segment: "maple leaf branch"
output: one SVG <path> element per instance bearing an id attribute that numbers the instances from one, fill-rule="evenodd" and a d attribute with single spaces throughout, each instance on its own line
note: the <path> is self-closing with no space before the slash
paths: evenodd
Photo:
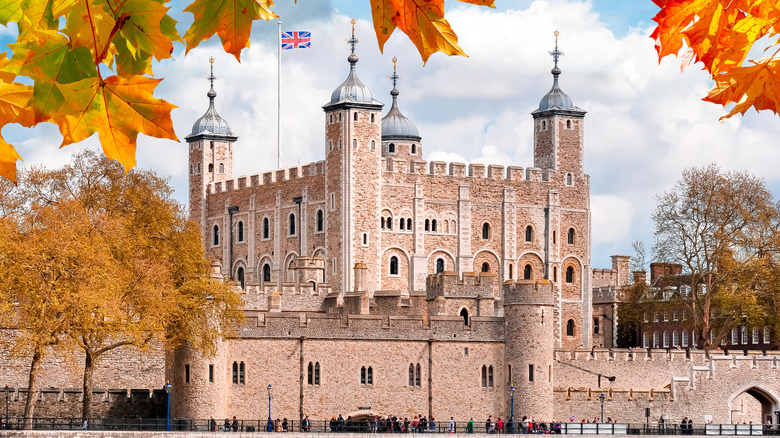
<path id="1" fill-rule="evenodd" d="M 127 20 L 131 19 L 131 14 L 126 12 L 121 14 L 115 22 L 101 53 L 97 56 L 95 62 L 97 67 L 107 55 L 110 46 L 113 39 L 117 32 L 121 30 Z M 99 69 L 98 70 L 98 74 L 100 74 Z"/>

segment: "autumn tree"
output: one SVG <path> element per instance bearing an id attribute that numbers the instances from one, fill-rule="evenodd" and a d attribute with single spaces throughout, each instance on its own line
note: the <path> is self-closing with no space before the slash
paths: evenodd
<path id="1" fill-rule="evenodd" d="M 762 180 L 744 172 L 723 172 L 715 164 L 704 168 L 686 169 L 673 189 L 658 197 L 656 209 L 653 214 L 656 242 L 654 249 L 657 261 L 682 265 L 685 280 L 690 288 L 690 294 L 676 294 L 679 303 L 684 307 L 698 338 L 707 352 L 716 345 L 737 325 L 756 325 L 766 318 L 769 299 L 776 299 L 780 290 L 772 283 L 770 266 L 776 261 L 778 211 L 772 196 Z"/>
<path id="2" fill-rule="evenodd" d="M 169 11 L 168 0 L 0 0 L 0 24 L 16 23 L 18 30 L 17 43 L 9 45 L 14 55 L 9 59 L 6 51 L 0 54 L 0 129 L 9 122 L 31 127 L 43 122 L 56 123 L 63 137 L 62 146 L 81 141 L 97 132 L 105 154 L 110 158 L 119 160 L 128 169 L 135 166 L 136 139 L 139 132 L 154 137 L 178 140 L 171 123 L 170 112 L 175 106 L 152 95 L 160 80 L 153 78 L 153 62 L 171 58 L 174 42 L 185 43 L 187 52 L 215 34 L 219 36 L 224 50 L 240 61 L 241 50 L 249 46 L 251 28 L 254 21 L 278 18 L 272 10 L 273 0 L 196 0 L 182 10 L 194 14 L 194 21 L 182 38 Z M 444 0 L 370 0 L 374 25 L 380 49 L 397 28 L 405 33 L 415 45 L 424 62 L 437 50 L 449 55 L 466 55 L 457 43 L 457 37 L 444 16 Z M 17 160 L 22 159 L 15 149 L 0 137 L 0 176 L 15 180 Z M 493 7 L 493 0 L 459 0 L 463 2 Z M 17 75 L 32 79 L 33 86 L 16 80 Z"/>
<path id="3" fill-rule="evenodd" d="M 682 55 L 682 68 L 699 61 L 715 83 L 704 100 L 725 106 L 734 104 L 733 108 L 721 119 L 728 118 L 738 113 L 743 114 L 752 107 L 756 110 L 770 110 L 777 114 L 780 109 L 780 50 L 777 30 L 780 25 L 780 3 L 775 1 L 755 0 L 653 0 L 661 9 L 653 19 L 658 24 L 652 35 L 660 59 L 670 55 Z M 746 60 L 754 46 L 763 47 L 763 58 Z"/>
<path id="4" fill-rule="evenodd" d="M 227 285 L 210 279 L 199 232 L 194 224 L 185 220 L 183 210 L 172 198 L 172 191 L 165 180 L 148 171 L 132 171 L 127 176 L 119 163 L 87 151 L 75 156 L 71 163 L 59 170 L 35 169 L 21 175 L 19 189 L 26 200 L 26 208 L 20 216 L 25 219 L 31 211 L 47 211 L 60 216 L 65 213 L 79 218 L 70 222 L 81 224 L 73 233 L 73 239 L 82 245 L 80 253 L 89 259 L 73 261 L 74 265 L 85 269 L 80 278 L 71 285 L 73 299 L 56 339 L 80 349 L 84 354 L 82 417 L 89 418 L 92 389 L 92 376 L 103 355 L 120 347 L 129 347 L 142 350 L 161 345 L 172 349 L 187 341 L 206 354 L 214 352 L 216 340 L 231 334 L 239 314 L 240 299 Z M 41 239 L 49 238 L 53 246 L 58 240 L 42 234 Z M 16 277 L 28 278 L 23 272 Z"/>

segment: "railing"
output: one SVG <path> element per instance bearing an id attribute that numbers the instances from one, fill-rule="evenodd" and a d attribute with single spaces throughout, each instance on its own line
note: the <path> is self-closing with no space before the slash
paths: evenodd
<path id="1" fill-rule="evenodd" d="M 466 422 L 455 422 L 453 428 L 454 433 L 538 434 L 599 435 L 780 435 L 779 427 L 754 424 L 717 424 L 695 425 L 690 429 L 671 424 L 652 425 L 644 424 L 609 423 L 537 423 L 528 427 L 507 422 L 499 429 L 495 424 L 489 429 L 483 421 L 474 421 L 471 426 Z M 450 433 L 449 421 L 437 421 L 414 427 L 410 421 L 389 422 L 385 420 L 373 421 L 341 421 L 335 420 L 310 420 L 307 427 L 302 427 L 299 420 L 273 421 L 270 428 L 272 432 L 354 433 Z M 269 432 L 268 420 L 228 420 L 171 418 L 170 431 L 206 432 L 210 431 L 259 432 Z M 111 418 L 92 418 L 87 421 L 86 429 L 96 431 L 166 431 L 169 423 L 165 418 L 145 419 Z M 84 422 L 79 418 L 33 418 L 30 422 L 33 430 L 84 430 Z M 0 420 L 0 432 L 5 429 L 20 430 L 25 428 L 25 418 L 9 418 L 8 425 Z"/>

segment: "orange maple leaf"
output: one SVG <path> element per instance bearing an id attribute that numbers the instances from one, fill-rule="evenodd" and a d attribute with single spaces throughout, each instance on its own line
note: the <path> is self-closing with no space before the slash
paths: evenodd
<path id="1" fill-rule="evenodd" d="M 440 51 L 448 55 L 456 55 L 467 56 L 463 50 L 459 47 L 457 37 L 444 16 L 444 0 L 371 0 L 373 21 L 380 49 L 383 50 L 384 45 L 396 28 L 405 33 L 417 48 L 424 62 L 435 52 Z M 466 2 L 492 6 L 492 1 L 473 0 Z"/>
<path id="2" fill-rule="evenodd" d="M 28 128 L 34 124 L 34 115 L 32 111 L 27 108 L 27 104 L 33 92 L 32 86 L 15 83 L 0 82 L 0 131 L 5 124 L 14 123 L 18 123 Z M 0 176 L 5 177 L 15 182 L 16 180 L 16 161 L 21 160 L 21 156 L 17 153 L 13 146 L 7 143 L 0 134 Z"/>
<path id="3" fill-rule="evenodd" d="M 780 108 L 780 59 L 766 59 L 754 62 L 754 65 L 746 67 L 736 67 L 725 73 L 720 74 L 715 77 L 716 83 L 713 88 L 703 100 L 725 106 L 735 102 L 736 104 L 729 113 L 721 118 L 722 120 L 738 113 L 743 114 L 751 107 L 757 110 L 771 110 L 778 115 Z"/>
<path id="4" fill-rule="evenodd" d="M 249 39 L 252 23 L 256 19 L 270 20 L 278 16 L 269 9 L 274 0 L 197 0 L 184 9 L 184 12 L 191 12 L 194 16 L 194 22 L 184 35 L 184 40 L 187 46 L 185 54 L 216 33 L 220 38 L 225 51 L 232 54 L 240 61 L 240 53 L 242 49 L 249 46 Z"/>
<path id="5" fill-rule="evenodd" d="M 83 140 L 98 132 L 103 150 L 109 158 L 118 160 L 128 170 L 136 165 L 135 155 L 137 134 L 141 133 L 160 138 L 165 138 L 178 141 L 173 129 L 169 113 L 175 106 L 161 99 L 152 98 L 154 89 L 161 80 L 140 76 L 111 76 L 103 80 L 94 77 L 67 84 L 62 84 L 61 88 L 70 94 L 63 107 L 53 114 L 49 114 L 51 121 L 57 124 L 63 136 L 63 141 L 60 147 Z"/>

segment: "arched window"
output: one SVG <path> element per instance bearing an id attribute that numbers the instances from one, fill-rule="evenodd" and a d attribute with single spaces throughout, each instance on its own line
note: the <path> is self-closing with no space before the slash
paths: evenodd
<path id="1" fill-rule="evenodd" d="M 329 122 L 332 123 L 333 123 L 333 114 L 330 114 L 329 117 Z"/>
<path id="2" fill-rule="evenodd" d="M 340 113 L 338 113 L 338 122 L 341 122 L 342 120 L 342 114 Z"/>
<path id="3" fill-rule="evenodd" d="M 569 336 L 574 336 L 574 328 L 575 328 L 573 319 L 569 319 L 566 324 L 566 335 Z"/>
<path id="4" fill-rule="evenodd" d="M 318 210 L 316 214 L 316 231 L 321 233 L 324 229 L 324 214 L 322 210 Z"/>
<path id="5" fill-rule="evenodd" d="M 753 328 L 752 333 L 752 344 L 759 344 L 760 342 L 760 330 L 757 328 Z"/>
<path id="6" fill-rule="evenodd" d="M 193 165 L 191 164 L 190 163 L 189 170 L 190 175 L 194 174 L 193 173 Z"/>
<path id="7" fill-rule="evenodd" d="M 430 220 L 428 219 L 425 220 L 424 229 L 425 231 L 429 231 L 430 225 Z"/>
<path id="8" fill-rule="evenodd" d="M 765 344 L 769 344 L 771 340 L 771 332 L 770 327 L 766 326 L 765 326 L 763 330 L 763 343 Z"/>
<path id="9" fill-rule="evenodd" d="M 296 234 L 296 222 L 295 215 L 290 213 L 289 218 L 289 235 L 291 235 L 291 236 Z"/>
<path id="10" fill-rule="evenodd" d="M 402 217 L 399 221 L 399 228 L 400 230 L 404 230 L 405 228 L 405 219 L 403 218 Z"/>
<path id="11" fill-rule="evenodd" d="M 398 259 L 395 255 L 390 258 L 390 264 L 389 268 L 390 272 L 389 271 L 390 275 L 399 275 L 398 264 Z"/>
<path id="12" fill-rule="evenodd" d="M 412 144 L 411 147 L 411 154 L 416 154 L 416 144 Z"/>
<path id="13" fill-rule="evenodd" d="M 238 379 L 238 364 L 237 362 L 233 362 L 232 367 L 232 383 L 234 384 L 238 384 L 239 380 Z"/>
<path id="14" fill-rule="evenodd" d="M 421 367 L 419 363 L 416 365 L 415 376 L 415 386 L 421 387 Z"/>
<path id="15" fill-rule="evenodd" d="M 366 380 L 367 384 L 373 384 L 373 369 L 370 365 L 367 369 L 367 371 Z"/>
<path id="16" fill-rule="evenodd" d="M 432 232 L 436 232 L 437 230 L 437 220 L 435 219 L 434 218 L 431 222 L 431 230 Z"/>
<path id="17" fill-rule="evenodd" d="M 463 318 L 464 322 L 464 325 L 469 325 L 469 314 L 467 309 L 465 308 L 464 308 L 460 311 L 459 315 Z"/>
<path id="18" fill-rule="evenodd" d="M 362 236 L 362 243 L 364 246 L 368 245 L 368 235 L 367 233 L 363 233 Z"/>
<path id="19" fill-rule="evenodd" d="M 542 130 L 546 130 L 546 121 L 542 121 Z"/>
<path id="20" fill-rule="evenodd" d="M 482 387 L 487 387 L 487 366 L 483 365 L 482 370 Z"/>
<path id="21" fill-rule="evenodd" d="M 436 273 L 444 272 L 444 261 L 442 258 L 438 258 L 436 261 Z"/>
<path id="22" fill-rule="evenodd" d="M 682 338 L 681 343 L 682 347 L 688 347 L 689 343 L 689 333 L 686 331 L 682 331 Z"/>
<path id="23" fill-rule="evenodd" d="M 309 385 L 313 385 L 314 379 L 313 363 L 309 361 L 308 366 L 308 375 L 307 382 Z"/>
<path id="24" fill-rule="evenodd" d="M 356 139 L 353 139 L 353 149 L 356 150 L 358 149 L 358 144 Z"/>
<path id="25" fill-rule="evenodd" d="M 573 283 L 574 275 L 574 269 L 572 266 L 568 266 L 566 270 L 566 283 Z"/>
<path id="26" fill-rule="evenodd" d="M 571 120 L 567 120 L 566 123 L 566 127 L 567 129 L 571 129 Z"/>
<path id="27" fill-rule="evenodd" d="M 270 236 L 270 232 L 269 219 L 264 217 L 262 225 L 262 233 L 263 239 L 268 239 Z"/>
<path id="28" fill-rule="evenodd" d="M 653 348 L 659 348 L 660 346 L 660 336 L 658 332 L 654 332 L 653 335 Z"/>
<path id="29" fill-rule="evenodd" d="M 370 118 L 371 123 L 374 123 L 375 121 L 375 114 L 371 113 Z"/>
<path id="30" fill-rule="evenodd" d="M 243 242 L 244 240 L 244 226 L 243 221 L 239 221 L 237 227 L 237 241 L 239 242 Z"/>
<path id="31" fill-rule="evenodd" d="M 386 220 L 386 224 L 388 229 L 392 229 L 392 218 L 388 216 Z"/>
<path id="32" fill-rule="evenodd" d="M 239 384 L 245 384 L 245 366 L 244 362 L 241 362 L 239 366 Z"/>
<path id="33" fill-rule="evenodd" d="M 219 245 L 219 227 L 218 225 L 214 225 L 213 228 L 213 245 L 215 246 Z"/>
<path id="34" fill-rule="evenodd" d="M 264 264 L 263 269 L 263 281 L 266 282 L 270 282 L 271 280 L 271 269 L 269 264 Z"/>
<path id="35" fill-rule="evenodd" d="M 553 268 L 553 282 L 557 282 L 557 268 L 555 265 Z"/>
<path id="36" fill-rule="evenodd" d="M 225 169 L 224 164 L 225 163 L 220 163 L 219 166 L 219 172 L 220 174 L 224 174 Z"/>
<path id="37" fill-rule="evenodd" d="M 201 163 L 198 163 L 197 168 L 197 173 L 200 174 L 201 172 Z"/>
<path id="38" fill-rule="evenodd" d="M 412 220 L 411 218 L 407 218 L 406 220 L 407 230 L 412 230 Z"/>
<path id="39" fill-rule="evenodd" d="M 245 290 L 245 275 L 244 268 L 240 266 L 237 270 L 237 279 L 240 283 L 241 288 Z"/>
<path id="40" fill-rule="evenodd" d="M 492 365 L 488 367 L 488 387 L 492 387 L 494 386 L 493 381 L 493 367 Z"/>
<path id="41" fill-rule="evenodd" d="M 320 385 L 320 366 L 319 362 L 317 362 L 315 363 L 314 372 L 314 384 L 316 385 Z"/>
<path id="42" fill-rule="evenodd" d="M 734 345 L 738 345 L 739 341 L 738 334 L 738 330 L 737 328 L 733 328 L 731 332 L 731 344 Z"/>
<path id="43" fill-rule="evenodd" d="M 742 343 L 744 345 L 748 343 L 747 328 L 747 327 L 743 325 L 744 326 L 740 326 L 741 341 L 741 345 Z"/>
<path id="44" fill-rule="evenodd" d="M 487 262 L 483 262 L 481 266 L 481 271 L 482 273 L 486 273 L 489 272 L 490 267 L 488 263 Z"/>
<path id="45" fill-rule="evenodd" d="M 485 222 L 487 223 L 483 223 L 482 228 L 482 239 L 489 239 L 490 235 L 490 227 L 489 223 Z"/>
<path id="46" fill-rule="evenodd" d="M 362 384 L 366 384 L 366 367 L 361 367 L 360 382 Z"/>
<path id="47" fill-rule="evenodd" d="M 371 142 L 371 149 L 372 151 L 375 150 L 375 142 L 373 139 Z M 372 116 L 373 118 L 373 113 Z"/>
<path id="48" fill-rule="evenodd" d="M 395 145 L 394 143 L 390 143 L 388 146 L 388 152 L 391 153 L 395 153 L 396 151 Z"/>
<path id="49" fill-rule="evenodd" d="M 509 276 L 510 280 L 513 279 L 513 265 L 511 264 L 509 264 Z"/>
<path id="50" fill-rule="evenodd" d="M 575 232 L 574 228 L 570 228 L 568 231 L 567 236 L 567 243 L 570 244 L 574 244 L 575 238 Z"/>
<path id="51" fill-rule="evenodd" d="M 358 112 L 355 112 L 353 118 L 354 121 L 358 121 Z"/>
<path id="52" fill-rule="evenodd" d="M 213 163 L 210 163 L 208 167 L 208 171 L 209 173 L 213 173 L 214 169 L 213 171 Z"/>
<path id="53" fill-rule="evenodd" d="M 557 231 L 553 230 L 552 235 L 552 243 L 555 244 L 556 244 Z"/>
<path id="54" fill-rule="evenodd" d="M 566 176 L 566 185 L 568 186 L 572 186 L 573 184 L 573 177 L 571 173 L 568 173 Z"/>
<path id="55" fill-rule="evenodd" d="M 664 331 L 663 334 L 663 347 L 665 348 L 669 348 L 670 344 L 669 343 L 670 339 L 669 338 L 669 333 L 668 331 Z"/>
<path id="56" fill-rule="evenodd" d="M 526 264 L 524 267 L 523 274 L 523 279 L 526 280 L 531 280 L 532 278 L 532 267 L 530 264 Z"/>
<path id="57" fill-rule="evenodd" d="M 646 348 L 650 348 L 650 338 L 648 333 L 646 332 L 644 333 L 643 334 L 643 347 Z"/>
<path id="58" fill-rule="evenodd" d="M 676 329 L 672 334 L 672 346 L 675 347 L 679 346 L 679 333 Z"/>
<path id="59" fill-rule="evenodd" d="M 414 386 L 415 379 L 414 378 L 414 365 L 412 364 L 409 365 L 408 374 L 408 385 L 410 386 Z"/>
<path id="60" fill-rule="evenodd" d="M 528 242 L 532 242 L 533 234 L 533 229 L 531 225 L 527 225 L 525 229 L 525 241 Z"/>
<path id="61" fill-rule="evenodd" d="M 380 217 L 380 223 L 381 229 L 384 229 L 385 227 L 385 219 L 384 217 Z"/>

